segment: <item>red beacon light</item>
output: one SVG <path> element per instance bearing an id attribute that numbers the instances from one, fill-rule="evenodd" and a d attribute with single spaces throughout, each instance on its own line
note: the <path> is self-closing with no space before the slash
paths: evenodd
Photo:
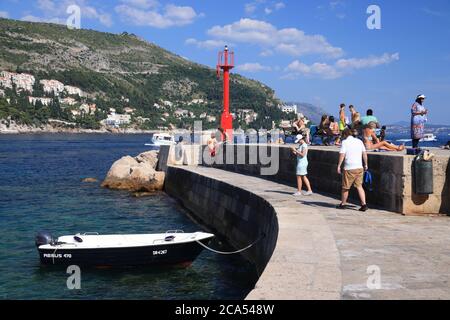
<path id="1" fill-rule="evenodd" d="M 232 128 L 233 119 L 229 111 L 229 101 L 230 103 L 229 94 L 229 78 L 230 70 L 234 68 L 234 52 L 229 52 L 228 46 L 225 46 L 224 51 L 218 53 L 217 76 L 220 80 L 221 69 L 223 72 L 223 112 L 221 120 L 221 127 L 227 132 L 229 141 L 232 141 L 233 126 Z"/>

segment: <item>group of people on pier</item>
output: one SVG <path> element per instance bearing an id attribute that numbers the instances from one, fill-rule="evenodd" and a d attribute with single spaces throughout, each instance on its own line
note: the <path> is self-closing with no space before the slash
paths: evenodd
<path id="1" fill-rule="evenodd" d="M 341 146 L 342 137 L 344 130 L 348 128 L 354 131 L 354 135 L 360 138 L 363 142 L 368 151 L 372 151 L 376 150 L 387 151 L 403 151 L 406 147 L 403 145 L 398 146 L 387 141 L 386 140 L 386 127 L 381 125 L 378 119 L 374 116 L 374 112 L 372 109 L 368 109 L 365 116 L 362 116 L 353 105 L 348 106 L 351 115 L 350 120 L 346 115 L 346 104 L 341 104 L 339 108 L 339 119 L 337 119 L 333 116 L 323 115 L 316 132 L 313 136 L 319 136 L 322 140 L 324 145 L 329 145 L 333 144 L 337 146 Z"/>
<path id="2" fill-rule="evenodd" d="M 336 208 L 341 209 L 346 209 L 349 193 L 353 186 L 357 189 L 361 204 L 359 211 L 364 212 L 368 210 L 365 191 L 363 186 L 364 175 L 368 173 L 369 167 L 367 151 L 379 150 L 390 151 L 404 151 L 405 145 L 397 146 L 385 140 L 386 127 L 381 126 L 372 109 L 368 109 L 363 118 L 353 105 L 349 106 L 351 117 L 351 123 L 346 116 L 346 104 L 341 104 L 339 108 L 339 118 L 337 122 L 333 116 L 323 115 L 316 135 L 322 136 L 327 146 L 333 139 L 336 146 L 340 146 L 340 155 L 336 173 L 342 176 L 342 191 L 341 202 Z M 308 146 L 311 142 L 313 136 L 304 124 L 304 119 L 300 119 L 294 126 L 297 130 L 295 142 L 299 146 L 291 148 L 292 152 L 297 158 L 296 172 L 298 184 L 298 190 L 293 196 L 309 196 L 313 194 L 310 182 L 308 178 Z M 413 148 L 418 148 L 420 140 L 424 137 L 428 111 L 424 106 L 425 96 L 420 94 L 411 108 L 411 136 L 413 143 Z M 302 191 L 304 185 L 307 190 L 304 194 Z"/>

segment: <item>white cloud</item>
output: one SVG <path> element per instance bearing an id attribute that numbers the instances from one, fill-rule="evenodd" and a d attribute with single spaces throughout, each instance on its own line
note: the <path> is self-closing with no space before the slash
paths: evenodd
<path id="1" fill-rule="evenodd" d="M 254 0 L 253 2 L 247 3 L 244 6 L 245 13 L 248 15 L 252 15 L 256 14 L 256 13 L 260 7 L 264 5 L 264 10 L 263 10 L 266 15 L 268 15 L 274 12 L 274 11 L 278 11 L 285 8 L 287 6 L 282 2 L 278 2 L 266 0 Z"/>
<path id="2" fill-rule="evenodd" d="M 351 58 L 353 59 L 341 59 L 336 62 L 336 67 L 343 69 L 357 69 L 370 68 L 375 67 L 380 65 L 389 64 L 400 59 L 399 53 L 389 54 L 385 53 L 385 54 L 379 57 L 371 56 L 367 58 L 359 59 Z"/>
<path id="3" fill-rule="evenodd" d="M 444 12 L 435 10 L 428 8 L 423 8 L 422 11 L 428 15 L 438 17 L 443 17 L 447 15 Z"/>
<path id="4" fill-rule="evenodd" d="M 332 1 L 329 3 L 329 7 L 333 10 L 334 10 L 340 7 L 345 7 L 345 2 L 341 0 L 335 0 L 337 1 Z"/>
<path id="5" fill-rule="evenodd" d="M 287 79 L 294 79 L 301 75 L 313 77 L 318 77 L 324 79 L 335 79 L 340 77 L 343 75 L 333 66 L 329 65 L 325 63 L 315 63 L 311 65 L 307 65 L 297 60 L 293 61 L 285 70 L 289 73 L 284 77 Z"/>
<path id="6" fill-rule="evenodd" d="M 251 14 L 250 15 L 255 13 L 257 9 L 257 4 L 255 3 L 247 3 L 246 5 L 245 3 L 244 9 L 247 14 Z"/>
<path id="7" fill-rule="evenodd" d="M 386 53 L 378 57 L 374 56 L 360 59 L 353 58 L 351 59 L 341 59 L 332 65 L 325 63 L 315 63 L 311 65 L 307 65 L 297 60 L 291 63 L 285 70 L 288 73 L 283 77 L 286 79 L 295 79 L 302 75 L 309 77 L 313 77 L 325 79 L 337 79 L 355 70 L 370 68 L 389 64 L 400 59 L 399 53 L 389 54 Z"/>
<path id="8" fill-rule="evenodd" d="M 274 52 L 273 51 L 269 49 L 270 50 L 265 50 L 260 53 L 260 56 L 265 57 L 269 57 L 274 55 Z"/>
<path id="9" fill-rule="evenodd" d="M 252 73 L 264 71 L 270 71 L 272 70 L 270 67 L 261 65 L 260 63 L 247 63 L 237 66 L 237 70 L 243 72 L 248 72 Z"/>
<path id="10" fill-rule="evenodd" d="M 159 7 L 160 3 L 156 0 L 121 0 L 122 3 L 126 4 L 139 8 L 146 9 L 155 8 Z"/>
<path id="11" fill-rule="evenodd" d="M 330 1 L 327 5 L 320 5 L 315 8 L 320 11 L 320 14 L 316 17 L 321 20 L 328 19 L 329 17 L 329 13 L 333 14 L 335 17 L 341 20 L 345 19 L 348 15 L 344 12 L 346 9 L 346 2 L 342 0 L 338 0 L 334 1 Z"/>
<path id="12" fill-rule="evenodd" d="M 111 27 L 113 23 L 110 15 L 105 13 L 101 13 L 97 11 L 94 7 L 89 6 L 81 7 L 81 11 L 82 17 L 87 17 L 85 18 L 97 20 L 102 24 L 106 26 Z"/>
<path id="13" fill-rule="evenodd" d="M 272 50 L 276 52 L 293 56 L 301 56 L 311 54 L 318 54 L 334 58 L 339 58 L 344 54 L 341 48 L 332 46 L 323 35 L 307 35 L 301 30 L 293 28 L 278 29 L 268 22 L 246 18 L 225 26 L 215 26 L 207 31 L 208 35 L 216 39 L 227 41 L 233 41 L 239 43 L 244 43 L 258 45 L 262 47 L 263 51 Z"/>
<path id="14" fill-rule="evenodd" d="M 26 15 L 21 18 L 20 19 L 20 20 L 30 22 L 39 22 L 46 23 L 61 24 L 65 24 L 66 22 L 66 21 L 59 18 L 44 18 L 31 15 Z"/>
<path id="15" fill-rule="evenodd" d="M 167 5 L 162 9 L 159 8 L 159 3 L 155 1 L 131 0 L 121 0 L 124 4 L 116 6 L 115 11 L 121 18 L 124 21 L 131 24 L 141 26 L 148 26 L 162 29 L 172 27 L 184 26 L 193 23 L 198 18 L 202 16 L 202 14 L 197 14 L 193 8 L 188 6 L 178 6 L 171 4 Z"/>
<path id="16" fill-rule="evenodd" d="M 89 0 L 62 0 L 58 1 L 54 0 L 37 0 L 36 7 L 41 11 L 42 15 L 41 17 L 29 14 L 21 18 L 20 20 L 36 22 L 65 23 L 69 16 L 66 11 L 69 6 L 74 5 L 78 5 L 81 10 L 81 19 L 87 19 L 96 20 L 100 23 L 108 27 L 112 26 L 113 22 L 110 14 L 97 9 L 93 6 L 89 4 Z"/>
<path id="17" fill-rule="evenodd" d="M 5 11 L 0 11 L 0 18 L 8 18 L 9 17 L 9 13 Z"/>
<path id="18" fill-rule="evenodd" d="M 192 38 L 185 40 L 186 45 L 193 45 L 201 49 L 205 49 L 210 50 L 222 48 L 227 44 L 225 41 L 217 40 L 212 40 L 200 41 L 196 39 Z M 228 45 L 232 46 L 234 44 L 228 44 Z"/>
<path id="19" fill-rule="evenodd" d="M 286 6 L 283 2 L 279 2 L 274 5 L 275 10 L 280 10 L 286 7 Z"/>

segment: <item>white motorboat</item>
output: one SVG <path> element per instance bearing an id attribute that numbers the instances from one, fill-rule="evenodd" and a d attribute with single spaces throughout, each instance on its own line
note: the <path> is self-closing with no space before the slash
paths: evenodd
<path id="1" fill-rule="evenodd" d="M 430 133 L 431 134 L 425 134 L 423 139 L 419 140 L 422 142 L 434 142 L 438 141 L 436 136 L 435 135 Z"/>
<path id="2" fill-rule="evenodd" d="M 146 146 L 155 146 L 170 145 L 174 145 L 176 144 L 174 136 L 169 134 L 170 133 L 158 133 L 153 135 L 151 144 L 146 144 Z"/>
<path id="3" fill-rule="evenodd" d="M 180 231 L 169 231 L 164 234 L 143 234 L 121 235 L 103 235 L 88 233 L 64 236 L 56 238 L 46 232 L 40 232 L 36 237 L 35 243 L 39 253 L 41 264 L 46 265 L 69 265 L 92 266 L 129 266 L 188 263 L 193 262 L 214 235 L 202 232 L 190 233 L 184 233 Z"/>

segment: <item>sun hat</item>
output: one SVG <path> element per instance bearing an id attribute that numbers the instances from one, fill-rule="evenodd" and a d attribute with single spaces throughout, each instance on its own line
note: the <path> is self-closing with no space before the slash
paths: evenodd
<path id="1" fill-rule="evenodd" d="M 300 142 L 300 140 L 304 139 L 303 138 L 303 135 L 300 134 L 296 136 L 295 144 L 296 142 L 296 144 Z"/>

